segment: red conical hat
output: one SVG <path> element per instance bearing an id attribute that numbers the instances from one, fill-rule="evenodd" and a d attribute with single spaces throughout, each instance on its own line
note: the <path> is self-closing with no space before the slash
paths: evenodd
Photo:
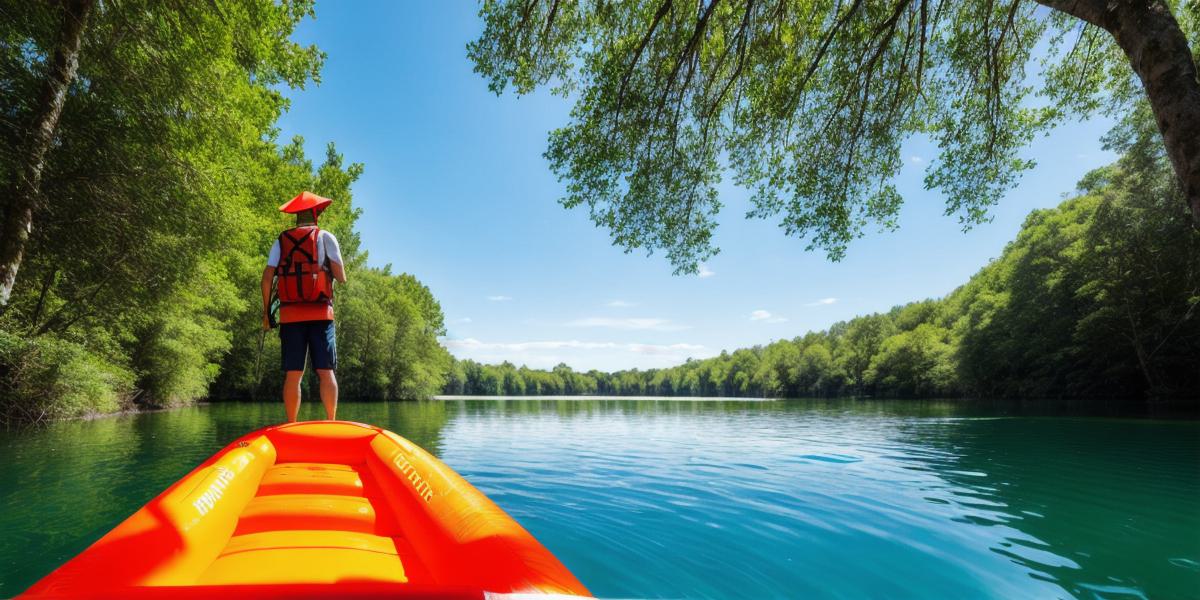
<path id="1" fill-rule="evenodd" d="M 318 196 L 308 191 L 303 191 L 294 198 L 280 206 L 279 211 L 294 214 L 309 210 L 313 210 L 317 213 L 321 212 L 331 204 L 332 200 Z"/>

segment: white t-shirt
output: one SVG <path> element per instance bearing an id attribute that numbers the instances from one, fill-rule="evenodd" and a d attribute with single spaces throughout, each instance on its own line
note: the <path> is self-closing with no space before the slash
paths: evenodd
<path id="1" fill-rule="evenodd" d="M 325 230 L 321 230 L 316 243 L 317 253 L 317 263 L 321 265 L 325 264 L 326 256 L 332 262 L 338 263 L 339 265 L 344 264 L 340 251 L 340 247 L 338 242 L 333 234 Z M 270 250 L 267 263 L 267 267 L 273 268 L 277 266 L 281 257 L 281 249 L 279 239 L 277 238 Z"/>

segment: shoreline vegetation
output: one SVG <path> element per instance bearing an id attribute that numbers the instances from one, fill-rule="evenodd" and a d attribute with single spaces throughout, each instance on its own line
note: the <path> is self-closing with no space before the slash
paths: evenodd
<path id="1" fill-rule="evenodd" d="M 0 185 L 27 188 L 28 158 L 16 155 L 50 110 L 53 139 L 33 153 L 38 183 L 11 295 L 0 309 L 0 423 L 7 426 L 128 410 L 227 400 L 278 398 L 278 336 L 260 332 L 259 279 L 269 246 L 290 223 L 275 207 L 304 189 L 335 200 L 320 222 L 340 239 L 350 282 L 337 290 L 340 387 L 343 399 L 421 399 L 435 394 L 960 397 L 993 398 L 1120 398 L 1197 407 L 1200 390 L 1200 240 L 1148 103 L 1138 100 L 1105 141 L 1122 158 L 1083 177 L 1075 195 L 1054 208 L 1034 211 L 1002 255 L 945 298 L 920 301 L 763 346 L 741 349 L 667 369 L 577 372 L 563 364 L 549 371 L 455 360 L 438 339 L 446 334 L 442 310 L 433 293 L 414 276 L 371 266 L 358 234 L 351 188 L 365 167 L 347 162 L 330 142 L 320 165 L 305 156 L 303 139 L 279 140 L 278 118 L 289 106 L 283 91 L 318 82 L 325 53 L 290 41 L 298 22 L 314 16 L 312 1 L 239 3 L 217 0 L 156 11 L 137 1 L 108 4 L 86 15 L 85 28 L 52 3 L 14 3 L 0 22 L 0 72 L 5 73 L 0 116 Z M 950 187 L 950 205 L 976 202 L 967 188 Z M 6 224 L 17 209 L 4 203 Z"/>

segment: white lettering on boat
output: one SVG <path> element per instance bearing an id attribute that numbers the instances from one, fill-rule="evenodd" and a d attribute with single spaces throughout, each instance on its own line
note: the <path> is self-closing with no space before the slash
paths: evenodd
<path id="1" fill-rule="evenodd" d="M 427 481 L 423 479 L 412 464 L 398 452 L 394 456 L 393 463 L 411 484 L 418 495 L 427 503 L 432 500 L 434 493 L 431 487 Z"/>
<path id="2" fill-rule="evenodd" d="M 224 467 L 216 467 L 217 473 L 217 477 L 205 492 L 192 503 L 201 517 L 208 512 L 215 506 L 217 501 L 222 497 L 225 490 L 229 484 L 235 477 L 235 473 Z"/>

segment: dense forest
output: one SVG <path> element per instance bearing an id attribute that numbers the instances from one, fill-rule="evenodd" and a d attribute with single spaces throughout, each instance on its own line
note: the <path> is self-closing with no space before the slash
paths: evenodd
<path id="1" fill-rule="evenodd" d="M 1078 185 L 1078 193 L 1054 208 L 1034 211 L 1002 254 L 947 297 L 913 303 L 832 325 L 829 329 L 663 369 L 580 373 L 562 364 L 550 371 L 457 361 L 444 388 L 447 394 L 514 395 L 581 394 L 784 397 L 854 395 L 883 397 L 1120 398 L 1194 401 L 1200 393 L 1200 233 L 1193 226 L 1148 111 L 1144 106 L 1108 135 L 1107 146 L 1123 154 L 1116 164 L 1089 173 Z"/>
<path id="2" fill-rule="evenodd" d="M 291 221 L 275 207 L 306 189 L 335 200 L 320 222 L 340 239 L 350 281 L 336 292 L 342 396 L 388 399 L 424 397 L 439 389 L 451 357 L 437 341 L 444 328 L 440 305 L 414 276 L 369 267 L 354 226 L 358 216 L 349 189 L 364 167 L 346 163 L 331 144 L 319 166 L 305 157 L 301 138 L 281 142 L 275 124 L 288 102 L 281 92 L 317 81 L 324 56 L 316 47 L 301 47 L 289 39 L 298 21 L 312 16 L 312 2 L 232 1 L 163 4 L 136 0 L 114 3 L 74 0 L 61 5 L 37 2 L 6 3 L 0 23 L 0 183 L 6 191 L 2 208 L 6 227 L 23 217 L 19 198 L 33 197 L 11 297 L 0 311 L 0 423 L 24 422 L 147 406 L 173 406 L 199 399 L 274 396 L 280 385 L 277 336 L 261 334 L 258 282 L 271 242 Z M 5 266 L 13 264 L 9 244 L 19 236 L 5 236 Z M 38 135 L 49 125 L 53 140 Z"/>

